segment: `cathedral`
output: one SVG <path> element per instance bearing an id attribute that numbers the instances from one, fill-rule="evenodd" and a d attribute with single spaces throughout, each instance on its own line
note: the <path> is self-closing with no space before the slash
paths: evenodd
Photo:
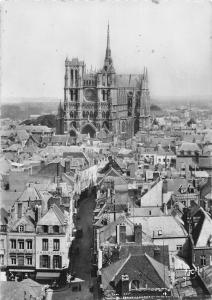
<path id="1" fill-rule="evenodd" d="M 106 50 L 104 62 L 102 69 L 96 72 L 87 72 L 85 63 L 77 58 L 70 60 L 67 57 L 65 61 L 64 104 L 62 108 L 61 102 L 58 110 L 56 131 L 57 135 L 67 133 L 71 136 L 75 137 L 79 134 L 89 134 L 91 138 L 96 136 L 103 130 L 125 138 L 129 138 L 133 136 L 139 131 L 148 130 L 150 123 L 150 101 L 148 85 L 148 76 L 146 67 L 143 74 L 117 74 L 114 67 L 112 57 L 110 43 L 110 33 L 108 24 Z"/>

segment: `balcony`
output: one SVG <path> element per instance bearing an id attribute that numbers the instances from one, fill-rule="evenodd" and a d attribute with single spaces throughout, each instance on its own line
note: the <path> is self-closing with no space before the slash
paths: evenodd
<path id="1" fill-rule="evenodd" d="M 34 249 L 11 249 L 10 247 L 9 252 L 10 253 L 20 253 L 31 254 L 35 252 Z"/>

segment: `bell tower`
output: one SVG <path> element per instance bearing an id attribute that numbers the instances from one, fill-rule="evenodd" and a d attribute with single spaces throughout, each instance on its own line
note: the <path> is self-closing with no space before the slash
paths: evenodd
<path id="1" fill-rule="evenodd" d="M 141 96 L 140 111 L 140 115 L 139 130 L 148 130 L 150 125 L 150 98 L 148 84 L 148 77 L 147 68 L 144 68 L 144 71 L 142 81 Z"/>
<path id="2" fill-rule="evenodd" d="M 66 58 L 65 65 L 65 77 L 64 94 L 65 126 L 65 131 L 69 131 L 72 126 L 78 129 L 80 129 L 82 117 L 82 110 L 83 88 L 83 77 L 85 70 L 85 65 L 83 61 L 79 61 L 78 58 L 73 58 L 71 61 Z"/>

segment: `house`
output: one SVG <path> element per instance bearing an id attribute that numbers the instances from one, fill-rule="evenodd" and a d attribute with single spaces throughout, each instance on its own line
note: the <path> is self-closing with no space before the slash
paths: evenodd
<path id="1" fill-rule="evenodd" d="M 6 281 L 6 276 L 7 258 L 7 236 L 8 218 L 8 213 L 2 206 L 0 209 L 0 281 Z"/>
<path id="2" fill-rule="evenodd" d="M 170 284 L 170 280 L 168 276 L 168 267 L 157 261 L 146 253 L 138 255 L 128 254 L 128 256 L 111 264 L 105 268 L 101 269 L 100 282 L 101 282 L 100 286 L 102 290 L 104 300 L 105 299 L 135 299 L 141 297 L 151 297 L 152 300 L 155 297 L 167 295 L 165 296 L 171 296 Z"/>
<path id="3" fill-rule="evenodd" d="M 212 176 L 211 176 L 207 178 L 207 182 L 200 188 L 200 196 L 203 203 L 202 203 L 205 210 L 211 213 L 212 211 Z"/>
<path id="4" fill-rule="evenodd" d="M 188 177 L 190 176 L 191 170 L 193 170 L 198 167 L 199 161 L 199 157 L 201 153 L 202 152 L 200 148 L 196 143 L 182 142 L 181 146 L 177 149 L 176 168 L 181 174 L 181 176 Z"/>
<path id="5" fill-rule="evenodd" d="M 31 210 L 27 210 L 24 215 L 19 215 L 15 218 L 10 217 L 8 224 L 7 241 L 7 247 L 8 251 L 7 253 L 8 257 L 7 262 L 7 272 L 8 278 L 15 277 L 19 279 L 23 279 L 26 275 L 34 280 L 35 276 L 35 223 L 34 214 Z"/>
<path id="6" fill-rule="evenodd" d="M 204 211 L 204 210 L 201 206 L 199 209 L 195 209 L 194 213 L 190 212 L 190 218 L 187 219 L 189 223 L 190 231 L 189 241 L 184 245 L 183 249 L 183 257 L 185 257 L 190 266 L 194 265 L 201 268 L 205 266 L 209 266 L 212 265 L 212 220 L 208 213 Z"/>
<path id="7" fill-rule="evenodd" d="M 43 282 L 52 282 L 59 279 L 64 269 L 68 270 L 67 269 L 69 265 L 69 250 L 70 242 L 68 232 L 68 213 L 62 212 L 60 208 L 54 203 L 43 217 L 38 216 L 38 221 L 36 227 L 36 280 Z"/>

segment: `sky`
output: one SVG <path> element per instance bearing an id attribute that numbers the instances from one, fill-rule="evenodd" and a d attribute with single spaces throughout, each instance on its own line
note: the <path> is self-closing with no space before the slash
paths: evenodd
<path id="1" fill-rule="evenodd" d="M 51 97 L 63 99 L 65 58 L 77 57 L 85 62 L 88 70 L 102 68 L 105 54 L 107 26 L 109 20 L 110 26 L 111 50 L 115 69 L 117 73 L 142 73 L 145 65 L 148 69 L 150 93 L 152 98 L 163 100 L 168 98 L 173 99 L 212 98 L 212 1 L 206 0 L 154 0 L 120 1 L 111 0 L 103 1 L 92 0 L 88 1 L 56 1 L 45 0 L 39 1 L 23 0 L 17 1 L 10 0 L 1 2 L 1 98 L 4 103 L 8 97 Z"/>

